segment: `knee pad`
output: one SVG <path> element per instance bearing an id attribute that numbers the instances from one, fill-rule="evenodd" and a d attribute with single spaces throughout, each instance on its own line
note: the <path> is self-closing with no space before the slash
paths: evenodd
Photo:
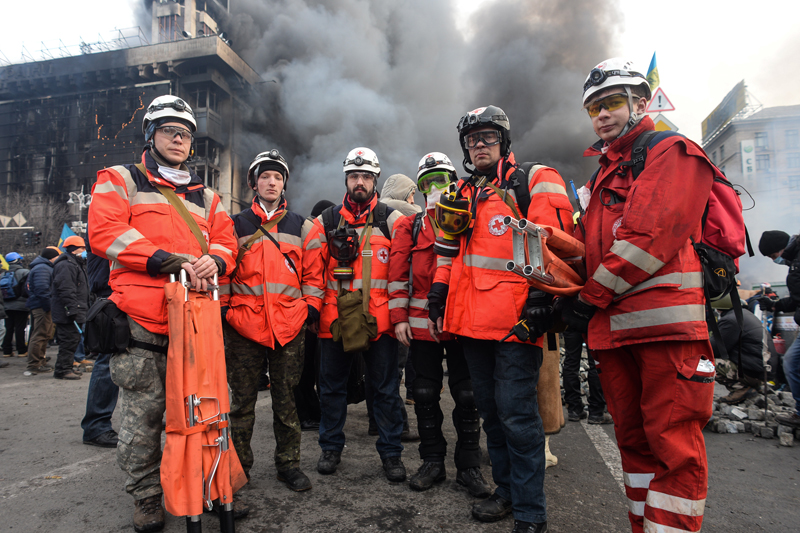
<path id="1" fill-rule="evenodd" d="M 415 382 L 415 386 L 413 390 L 413 395 L 415 403 L 421 405 L 438 403 L 440 398 L 440 389 L 429 386 L 417 387 Z"/>
<path id="2" fill-rule="evenodd" d="M 455 402 L 458 407 L 464 409 L 474 409 L 475 405 L 474 394 L 472 389 L 468 387 L 460 387 L 456 390 L 451 391 Z"/>

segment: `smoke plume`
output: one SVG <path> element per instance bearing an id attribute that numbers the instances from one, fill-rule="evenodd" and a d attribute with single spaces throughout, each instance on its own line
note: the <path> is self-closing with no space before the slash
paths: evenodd
<path id="1" fill-rule="evenodd" d="M 292 208 L 305 215 L 320 198 L 339 202 L 345 190 L 341 162 L 352 147 L 367 146 L 379 153 L 383 178 L 398 172 L 414 177 L 419 159 L 431 150 L 445 151 L 460 170 L 462 157 L 455 126 L 464 112 L 490 103 L 502 107 L 510 118 L 514 151 L 518 161 L 538 161 L 558 168 L 566 180 L 584 183 L 597 163 L 582 161 L 582 152 L 595 138 L 588 119 L 580 110 L 581 87 L 589 68 L 608 56 L 616 16 L 614 3 L 599 10 L 597 2 L 541 0 L 490 0 L 469 19 L 469 40 L 456 27 L 453 3 L 447 0 L 276 0 L 231 0 L 231 12 L 219 22 L 234 42 L 234 48 L 263 78 L 260 101 L 253 102 L 253 126 L 245 138 L 248 150 L 254 153 L 275 147 L 289 156 L 292 174 L 287 191 Z"/>

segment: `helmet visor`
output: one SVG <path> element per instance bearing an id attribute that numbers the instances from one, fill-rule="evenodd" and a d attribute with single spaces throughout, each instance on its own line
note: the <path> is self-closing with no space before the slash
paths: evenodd
<path id="1" fill-rule="evenodd" d="M 609 111 L 615 111 L 628 104 L 628 94 L 618 93 L 620 94 L 613 94 L 594 101 L 587 105 L 585 108 L 590 117 L 597 117 L 603 108 Z"/>
<path id="2" fill-rule="evenodd" d="M 479 132 L 470 133 L 464 136 L 464 146 L 468 149 L 472 149 L 476 147 L 481 140 L 485 146 L 492 146 L 501 143 L 501 135 L 499 131 L 493 129 Z"/>
<path id="3" fill-rule="evenodd" d="M 419 191 L 426 195 L 430 193 L 433 187 L 435 187 L 441 190 L 445 189 L 450 184 L 450 173 L 443 171 L 436 171 L 434 172 L 429 172 L 422 176 L 418 181 L 418 187 Z"/>

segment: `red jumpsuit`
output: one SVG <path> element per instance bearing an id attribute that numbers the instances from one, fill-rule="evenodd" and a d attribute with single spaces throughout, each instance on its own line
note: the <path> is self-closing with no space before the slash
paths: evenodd
<path id="1" fill-rule="evenodd" d="M 586 151 L 585 156 L 600 155 L 600 172 L 588 186 L 593 191 L 584 219 L 585 235 L 576 229 L 576 236 L 585 242 L 588 280 L 580 296 L 598 308 L 589 325 L 587 344 L 593 350 L 620 449 L 630 520 L 634 532 L 696 532 L 701 528 L 707 488 L 707 464 L 702 430 L 712 412 L 714 366 L 705 318 L 702 268 L 690 238 L 697 242 L 701 235 L 701 219 L 716 172 L 703 151 L 691 141 L 675 135 L 658 143 L 649 151 L 644 169 L 635 182 L 629 172 L 617 174 L 619 164 L 631 159 L 632 145 L 639 134 L 654 129 L 652 120 L 646 116 L 632 131 L 603 148 L 602 141 Z"/>

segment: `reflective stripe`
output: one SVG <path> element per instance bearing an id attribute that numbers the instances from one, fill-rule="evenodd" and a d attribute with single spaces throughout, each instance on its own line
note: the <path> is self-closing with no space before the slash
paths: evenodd
<path id="1" fill-rule="evenodd" d="M 302 288 L 302 292 L 304 296 L 310 296 L 320 298 L 324 298 L 324 290 L 313 286 L 303 285 Z"/>
<path id="2" fill-rule="evenodd" d="M 231 289 L 230 284 L 222 284 L 220 285 L 219 286 L 219 294 L 223 295 L 225 294 L 229 294 L 231 293 Z"/>
<path id="3" fill-rule="evenodd" d="M 633 285 L 627 283 L 622 277 L 612 274 L 604 265 L 600 264 L 592 276 L 592 278 L 601 285 L 611 290 L 618 295 L 623 293 L 631 289 Z"/>
<path id="4" fill-rule="evenodd" d="M 693 272 L 683 273 L 678 272 L 674 273 L 653 277 L 643 282 L 620 295 L 623 296 L 628 293 L 632 293 L 647 289 L 656 285 L 665 284 L 679 285 L 678 289 L 681 290 L 703 287 L 703 274 L 700 272 Z"/>
<path id="5" fill-rule="evenodd" d="M 263 295 L 263 285 L 249 286 L 245 284 L 236 283 L 232 283 L 232 289 L 233 293 L 239 294 L 261 296 Z"/>
<path id="6" fill-rule="evenodd" d="M 646 518 L 644 520 L 644 533 L 696 533 L 691 531 L 664 525 L 654 523 Z"/>
<path id="7" fill-rule="evenodd" d="M 645 502 L 641 501 L 635 501 L 628 498 L 628 508 L 631 513 L 636 516 L 644 516 Z"/>
<path id="8" fill-rule="evenodd" d="M 310 239 L 307 244 L 305 249 L 308 250 L 316 249 L 321 248 L 321 243 L 320 238 L 316 237 L 311 239 Z"/>
<path id="9" fill-rule="evenodd" d="M 342 281 L 342 286 L 348 290 L 354 290 L 362 288 L 362 280 L 356 279 L 357 280 L 346 281 Z M 376 289 L 381 289 L 386 290 L 388 284 L 387 280 L 372 279 L 370 283 L 371 287 L 371 290 Z M 329 280 L 326 285 L 329 290 L 338 291 L 339 285 L 339 280 Z M 352 287 L 348 288 L 351 285 L 352 283 Z"/>
<path id="10" fill-rule="evenodd" d="M 664 266 L 664 263 L 635 245 L 627 241 L 621 240 L 615 240 L 610 250 L 613 253 L 651 275 Z"/>
<path id="11" fill-rule="evenodd" d="M 171 205 L 168 199 L 159 192 L 138 192 L 134 197 L 130 199 L 130 205 L 141 205 L 164 204 Z M 189 212 L 205 219 L 205 210 L 192 202 L 189 202 L 178 196 Z"/>
<path id="12" fill-rule="evenodd" d="M 437 268 L 441 266 L 445 266 L 452 265 L 452 257 L 437 256 Z"/>
<path id="13" fill-rule="evenodd" d="M 531 197 L 535 194 L 544 193 L 554 193 L 561 194 L 568 197 L 566 190 L 564 186 L 560 184 L 549 182 L 540 182 L 534 185 L 534 186 L 530 191 Z"/>
<path id="14" fill-rule="evenodd" d="M 407 308 L 409 303 L 409 298 L 396 298 L 389 301 L 389 310 L 400 308 Z"/>
<path id="15" fill-rule="evenodd" d="M 217 206 L 215 210 L 214 215 L 216 215 L 220 213 L 224 213 L 227 214 L 226 210 L 225 210 L 224 206 L 221 201 L 217 203 Z"/>
<path id="16" fill-rule="evenodd" d="M 678 514 L 689 516 L 703 516 L 706 499 L 692 500 L 655 491 L 649 490 L 647 496 L 646 502 L 648 506 Z"/>
<path id="17" fill-rule="evenodd" d="M 665 307 L 615 315 L 610 316 L 610 321 L 611 331 L 617 331 L 636 328 L 649 327 L 695 321 L 705 321 L 705 307 L 702 305 L 683 305 L 679 306 Z"/>
<path id="18" fill-rule="evenodd" d="M 116 238 L 106 251 L 106 256 L 112 259 L 116 259 L 120 253 L 124 251 L 129 245 L 138 240 L 144 238 L 140 232 L 133 227 Z"/>
<path id="19" fill-rule="evenodd" d="M 127 202 L 128 198 L 127 190 L 123 187 L 115 184 L 111 181 L 106 181 L 102 183 L 98 183 L 95 187 L 94 192 L 95 195 L 99 194 L 110 193 L 115 192 L 123 199 Z"/>
<path id="20" fill-rule="evenodd" d="M 409 303 L 410 307 L 414 307 L 420 309 L 428 309 L 428 299 L 411 298 Z"/>
<path id="21" fill-rule="evenodd" d="M 388 286 L 390 292 L 396 292 L 394 291 L 404 290 L 404 291 L 408 289 L 408 283 L 406 282 L 400 282 L 394 281 L 396 282 L 390 282 Z"/>
<path id="22" fill-rule="evenodd" d="M 428 327 L 427 322 L 428 318 L 409 317 L 409 325 L 413 328 L 427 329 Z"/>
<path id="23" fill-rule="evenodd" d="M 225 254 L 233 255 L 233 251 L 224 246 L 220 245 L 221 244 L 212 243 L 209 247 L 209 251 L 216 250 L 221 251 L 227 253 Z"/>
<path id="24" fill-rule="evenodd" d="M 631 473 L 623 472 L 624 484 L 628 487 L 636 489 L 645 489 L 649 488 L 650 481 L 654 478 L 654 473 Z"/>
<path id="25" fill-rule="evenodd" d="M 111 167 L 111 169 L 117 172 L 123 179 L 127 193 L 125 199 L 136 196 L 138 192 L 138 188 L 135 183 L 129 170 L 124 166 L 119 165 Z"/>
<path id="26" fill-rule="evenodd" d="M 505 272 L 507 272 L 506 265 L 511 259 L 505 258 L 499 258 L 470 254 L 468 255 L 464 255 L 463 260 L 464 265 L 470 267 Z"/>
<path id="27" fill-rule="evenodd" d="M 298 248 L 302 246 L 302 242 L 299 236 L 294 235 L 285 233 L 277 233 L 276 241 L 292 245 L 298 247 Z"/>

